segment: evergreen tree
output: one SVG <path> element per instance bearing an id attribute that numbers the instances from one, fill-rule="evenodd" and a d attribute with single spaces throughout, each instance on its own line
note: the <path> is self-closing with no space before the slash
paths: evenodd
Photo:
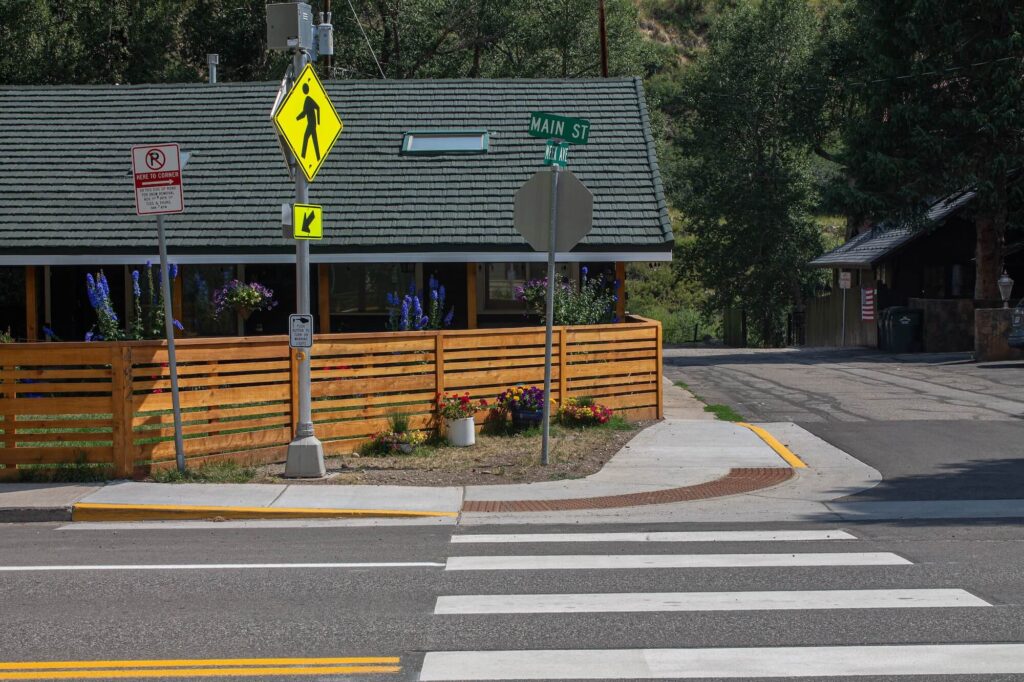
<path id="1" fill-rule="evenodd" d="M 854 0 L 848 7 L 850 30 L 845 50 L 850 72 L 843 95 L 852 112 L 844 128 L 846 152 L 842 158 L 853 181 L 841 187 L 844 203 L 857 219 L 876 219 L 895 215 L 911 221 L 919 218 L 926 201 L 967 190 L 979 193 L 973 205 L 976 234 L 976 271 L 975 300 L 997 300 L 1003 247 L 1008 225 L 1014 222 L 1012 207 L 1019 204 L 1021 188 L 1012 182 L 1012 174 L 1024 164 L 1024 4 L 1017 0 Z"/>

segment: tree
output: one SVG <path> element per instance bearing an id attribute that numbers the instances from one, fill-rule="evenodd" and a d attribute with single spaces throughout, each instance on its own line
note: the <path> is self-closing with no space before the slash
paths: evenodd
<path id="1" fill-rule="evenodd" d="M 976 232 L 975 300 L 999 300 L 996 281 L 1001 271 L 1002 249 L 1014 206 L 1020 204 L 1021 188 L 1010 183 L 1010 174 L 1024 165 L 1024 4 L 1017 0 L 856 0 L 847 7 L 850 26 L 846 51 L 852 69 L 842 96 L 849 102 L 852 114 L 844 128 L 846 151 L 842 158 L 853 181 L 841 189 L 849 212 L 866 220 L 896 215 L 910 221 L 920 219 L 921 207 L 929 200 L 970 189 L 979 193 L 973 207 Z"/>
<path id="2" fill-rule="evenodd" d="M 785 312 L 804 295 L 812 279 L 806 263 L 821 252 L 820 237 L 812 219 L 815 191 L 810 161 L 821 124 L 823 99 L 819 61 L 820 18 L 803 0 L 744 0 L 723 14 L 710 31 L 710 47 L 684 76 L 681 101 L 672 104 L 684 117 L 683 126 L 689 130 L 682 144 L 688 151 L 681 163 L 681 187 L 677 199 L 690 240 L 676 255 L 681 267 L 693 273 L 712 293 L 708 303 L 717 308 L 742 306 L 753 321 L 754 338 L 764 345 L 777 345 L 783 338 Z"/>

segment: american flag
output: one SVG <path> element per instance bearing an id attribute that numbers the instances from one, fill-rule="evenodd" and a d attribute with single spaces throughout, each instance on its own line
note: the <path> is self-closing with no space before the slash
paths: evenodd
<path id="1" fill-rule="evenodd" d="M 875 321 L 875 300 L 876 290 L 873 288 L 861 288 L 861 307 L 862 321 Z"/>

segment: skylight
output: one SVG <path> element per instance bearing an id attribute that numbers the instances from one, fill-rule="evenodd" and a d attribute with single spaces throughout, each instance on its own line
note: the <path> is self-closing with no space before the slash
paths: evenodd
<path id="1" fill-rule="evenodd" d="M 402 148 L 403 153 L 420 154 L 465 153 L 484 153 L 488 151 L 489 141 L 489 134 L 483 130 L 418 130 L 406 132 L 404 136 Z"/>

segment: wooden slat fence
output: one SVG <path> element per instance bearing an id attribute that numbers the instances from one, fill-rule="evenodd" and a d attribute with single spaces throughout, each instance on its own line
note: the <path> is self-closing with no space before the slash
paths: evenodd
<path id="1" fill-rule="evenodd" d="M 0 480 L 18 478 L 20 468 L 71 464 L 103 467 L 108 477 L 144 476 L 149 470 L 174 466 L 173 425 L 166 344 L 155 342 L 4 344 L 0 350 Z M 413 428 L 435 428 L 434 401 L 438 392 L 453 391 L 489 400 L 510 385 L 543 383 L 544 331 L 537 328 L 320 335 L 316 339 L 312 367 L 313 421 L 327 452 L 349 452 L 387 426 L 387 415 L 397 410 L 411 415 Z M 180 340 L 177 351 L 186 455 L 191 464 L 228 459 L 251 464 L 283 460 L 295 424 L 297 404 L 296 362 L 285 337 Z M 661 327 L 656 321 L 633 318 L 626 324 L 555 328 L 553 356 L 553 397 L 589 396 L 634 420 L 661 418 Z"/>

